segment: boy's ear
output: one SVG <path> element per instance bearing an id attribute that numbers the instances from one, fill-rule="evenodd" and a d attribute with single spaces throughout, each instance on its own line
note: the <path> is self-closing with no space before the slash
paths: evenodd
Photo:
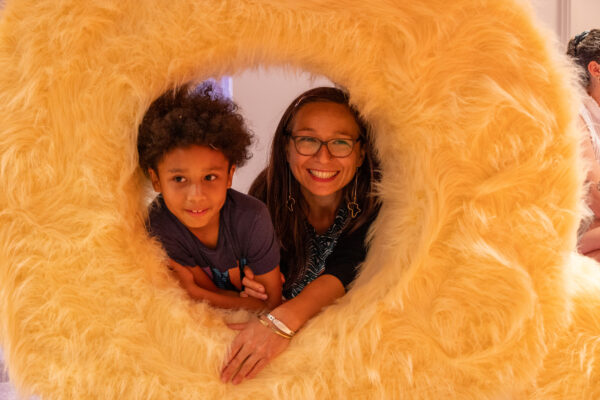
<path id="1" fill-rule="evenodd" d="M 600 76 L 600 65 L 599 63 L 595 61 L 592 61 L 588 63 L 588 71 L 592 77 L 596 77 Z"/>
<path id="2" fill-rule="evenodd" d="M 232 182 L 234 174 L 236 167 L 235 165 L 232 165 L 230 168 L 228 175 L 228 177 L 227 188 L 231 188 L 232 184 Z"/>
<path id="3" fill-rule="evenodd" d="M 158 175 L 152 168 L 148 168 L 148 171 L 153 188 L 156 192 L 160 192 L 162 191 L 161 189 L 160 182 L 158 176 Z"/>

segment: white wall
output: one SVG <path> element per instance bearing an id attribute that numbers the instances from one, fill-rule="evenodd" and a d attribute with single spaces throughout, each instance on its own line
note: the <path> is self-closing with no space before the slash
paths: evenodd
<path id="1" fill-rule="evenodd" d="M 585 30 L 600 28 L 600 0 L 530 0 L 540 20 L 554 32 L 558 40 L 561 51 L 566 49 L 567 44 L 570 38 Z"/>
<path id="2" fill-rule="evenodd" d="M 557 39 L 560 41 L 561 45 L 567 41 L 569 36 L 568 27 L 564 25 L 566 21 L 568 25 L 568 20 L 569 4 L 570 0 L 530 0 L 535 10 L 538 17 L 541 21 L 555 33 Z"/>
<path id="3" fill-rule="evenodd" d="M 585 30 L 596 29 L 600 28 L 600 0 L 570 0 L 571 8 L 570 12 L 571 16 L 571 37 Z"/>

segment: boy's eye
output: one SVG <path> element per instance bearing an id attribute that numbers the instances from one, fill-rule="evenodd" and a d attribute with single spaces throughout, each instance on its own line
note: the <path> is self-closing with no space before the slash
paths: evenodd
<path id="1" fill-rule="evenodd" d="M 182 176 L 177 176 L 173 177 L 173 179 L 174 181 L 179 183 L 184 182 L 185 182 L 185 178 Z"/>
<path id="2" fill-rule="evenodd" d="M 210 175 L 207 175 L 203 178 L 207 181 L 213 181 L 218 178 L 217 177 L 217 176 L 213 174 L 208 174 Z"/>

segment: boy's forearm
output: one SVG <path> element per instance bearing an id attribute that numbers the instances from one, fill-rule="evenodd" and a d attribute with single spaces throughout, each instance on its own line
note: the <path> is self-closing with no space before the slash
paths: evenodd
<path id="1" fill-rule="evenodd" d="M 240 297 L 239 293 L 235 291 L 232 290 L 220 289 L 219 288 L 215 291 L 211 291 L 225 296 L 234 297 Z"/>
<path id="2" fill-rule="evenodd" d="M 185 289 L 191 297 L 197 300 L 207 301 L 210 305 L 221 308 L 234 309 L 241 308 L 254 311 L 269 309 L 267 305 L 264 301 L 255 298 L 234 296 L 228 291 L 221 290 L 218 292 L 214 292 L 195 285 L 186 285 Z"/>
<path id="3" fill-rule="evenodd" d="M 281 295 L 277 296 L 269 296 L 264 302 L 266 307 L 265 308 L 269 310 L 272 310 L 277 307 L 282 303 L 282 299 Z"/>

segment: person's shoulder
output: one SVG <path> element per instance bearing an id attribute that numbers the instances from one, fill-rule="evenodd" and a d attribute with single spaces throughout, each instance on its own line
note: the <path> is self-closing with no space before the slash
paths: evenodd
<path id="1" fill-rule="evenodd" d="M 257 230 L 264 230 L 264 226 L 271 225 L 271 220 L 269 212 L 265 204 L 259 200 L 249 195 L 237 191 L 233 189 L 229 189 L 227 195 L 224 216 L 225 223 L 232 227 L 232 231 L 243 232 L 243 236 L 255 234 Z"/>
<path id="2" fill-rule="evenodd" d="M 161 195 L 158 195 L 149 203 L 148 208 L 148 219 L 150 222 L 159 220 L 167 217 L 168 210 Z"/>
<path id="3" fill-rule="evenodd" d="M 176 218 L 169 211 L 161 195 L 158 195 L 148 206 L 147 226 L 152 234 L 157 234 L 163 237 L 163 233 L 171 230 L 176 223 Z"/>
<path id="4" fill-rule="evenodd" d="M 229 202 L 229 207 L 234 210 L 238 212 L 251 212 L 255 213 L 266 209 L 266 205 L 258 199 L 250 195 L 242 193 L 234 189 L 228 189 L 226 201 Z"/>

